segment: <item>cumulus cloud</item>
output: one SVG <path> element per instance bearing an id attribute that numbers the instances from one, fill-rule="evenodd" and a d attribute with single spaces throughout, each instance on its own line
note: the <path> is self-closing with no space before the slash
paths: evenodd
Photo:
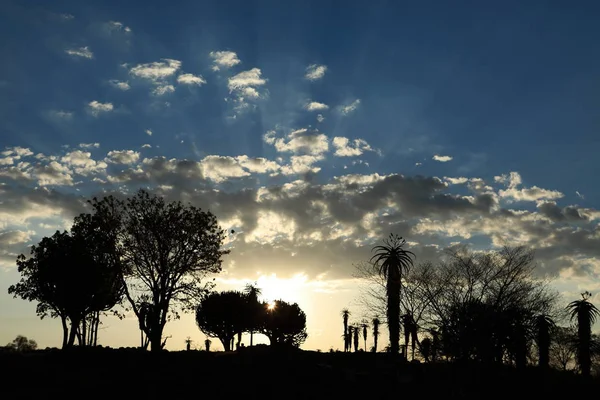
<path id="1" fill-rule="evenodd" d="M 218 183 L 222 182 L 229 178 L 238 178 L 247 176 L 251 176 L 249 172 L 243 169 L 236 159 L 232 157 L 226 156 L 211 155 L 204 158 L 201 162 L 202 171 L 204 176 Z"/>
<path id="2" fill-rule="evenodd" d="M 320 155 L 328 151 L 329 147 L 329 142 L 326 135 L 316 130 L 311 130 L 303 128 L 291 132 L 284 137 L 276 137 L 276 131 L 268 131 L 263 137 L 265 143 L 273 145 L 278 152 L 302 153 L 315 156 Z"/>
<path id="3" fill-rule="evenodd" d="M 452 160 L 453 158 L 452 156 L 442 155 L 437 155 L 437 154 L 433 156 L 432 159 L 439 162 L 448 162 Z"/>
<path id="4" fill-rule="evenodd" d="M 361 102 L 360 99 L 356 99 L 352 103 L 340 107 L 340 111 L 342 115 L 348 115 L 354 112 L 359 106 Z"/>
<path id="5" fill-rule="evenodd" d="M 335 149 L 334 155 L 340 157 L 347 157 L 358 156 L 362 155 L 366 151 L 373 151 L 370 145 L 363 139 L 355 139 L 352 141 L 345 137 L 334 137 L 332 141 L 333 146 Z"/>
<path id="6" fill-rule="evenodd" d="M 304 108 L 309 111 L 315 111 L 326 110 L 330 107 L 329 106 L 323 103 L 316 102 L 312 101 L 314 102 L 310 102 L 305 105 Z"/>
<path id="7" fill-rule="evenodd" d="M 139 64 L 131 68 L 129 72 L 133 76 L 149 80 L 156 83 L 172 76 L 179 70 L 182 64 L 181 61 L 172 59 L 161 59 L 161 61 L 142 64 Z"/>
<path id="8" fill-rule="evenodd" d="M 208 54 L 213 61 L 213 65 L 212 69 L 215 71 L 219 71 L 221 68 L 226 69 L 230 68 L 241 63 L 236 53 L 231 51 L 212 51 Z"/>
<path id="9" fill-rule="evenodd" d="M 322 114 L 318 114 L 317 116 L 317 120 L 320 124 L 321 123 L 325 120 L 325 118 Z"/>
<path id="10" fill-rule="evenodd" d="M 152 136 L 153 132 L 152 130 L 148 129 L 146 129 L 145 132 L 147 135 Z"/>
<path id="11" fill-rule="evenodd" d="M 248 100 L 254 100 L 260 98 L 261 95 L 258 89 L 266 84 L 267 80 L 263 78 L 260 68 L 254 68 L 248 71 L 244 71 L 228 79 L 228 88 L 233 97 L 225 100 L 230 101 L 234 104 L 234 110 L 239 113 L 249 108 L 250 104 Z"/>
<path id="12" fill-rule="evenodd" d="M 173 93 L 175 91 L 175 87 L 172 85 L 169 84 L 165 85 L 161 85 L 156 87 L 152 92 L 153 94 L 157 96 L 161 96 L 169 93 Z"/>
<path id="13" fill-rule="evenodd" d="M 114 107 L 112 103 L 102 103 L 96 100 L 94 100 L 89 103 L 88 104 L 88 110 L 92 115 L 97 117 L 98 116 L 103 113 L 105 113 L 113 111 Z"/>
<path id="14" fill-rule="evenodd" d="M 106 161 L 110 163 L 119 164 L 133 164 L 137 162 L 140 157 L 140 153 L 132 150 L 121 150 L 119 151 L 111 151 L 107 154 Z"/>
<path id="15" fill-rule="evenodd" d="M 177 78 L 177 82 L 181 84 L 191 85 L 195 85 L 200 86 L 206 83 L 206 81 L 201 75 L 197 76 L 194 75 L 190 73 L 186 73 L 184 74 L 180 74 Z"/>
<path id="16" fill-rule="evenodd" d="M 319 79 L 323 78 L 328 68 L 324 65 L 312 64 L 313 65 L 309 65 L 306 69 L 305 78 L 311 81 L 319 80 Z"/>
<path id="17" fill-rule="evenodd" d="M 521 175 L 517 172 L 511 172 L 507 175 L 494 176 L 495 182 L 506 184 L 507 189 L 498 191 L 500 197 L 513 201 L 530 201 L 532 202 L 542 200 L 553 200 L 563 198 L 564 194 L 558 191 L 554 190 L 543 189 L 536 186 L 528 188 L 518 188 L 522 183 Z"/>
<path id="18" fill-rule="evenodd" d="M 128 82 L 124 81 L 114 80 L 115 79 L 109 81 L 109 83 L 114 87 L 123 91 L 126 91 L 130 89 L 130 86 Z"/>
<path id="19" fill-rule="evenodd" d="M 87 176 L 93 174 L 101 173 L 106 171 L 107 165 L 104 161 L 96 161 L 91 158 L 91 154 L 92 153 L 80 150 L 73 150 L 64 155 L 61 159 L 61 162 L 67 166 L 73 169 L 74 172 L 80 175 Z"/>
<path id="20" fill-rule="evenodd" d="M 70 55 L 75 57 L 79 57 L 88 59 L 92 59 L 94 57 L 93 52 L 88 48 L 90 47 L 86 46 L 85 47 L 66 49 L 65 52 Z"/>

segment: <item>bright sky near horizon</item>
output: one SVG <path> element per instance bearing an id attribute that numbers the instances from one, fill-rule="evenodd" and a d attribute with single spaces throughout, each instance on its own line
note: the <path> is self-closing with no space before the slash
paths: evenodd
<path id="1" fill-rule="evenodd" d="M 362 316 L 356 304 L 357 282 L 352 279 L 353 264 L 369 259 L 372 245 L 393 231 L 407 238 L 419 261 L 436 259 L 449 246 L 462 242 L 480 248 L 519 243 L 535 247 L 540 273 L 556 278 L 555 285 L 570 302 L 583 290 L 600 291 L 600 186 L 596 183 L 600 164 L 600 46 L 600 3 L 591 1 L 565 2 L 370 1 L 340 2 L 312 1 L 275 1 L 161 2 L 4 0 L 0 5 L 0 180 L 0 346 L 22 333 L 45 347 L 61 344 L 60 322 L 36 318 L 34 305 L 8 296 L 7 287 L 18 281 L 15 257 L 57 229 L 67 229 L 86 198 L 114 191 L 128 193 L 145 186 L 171 199 L 189 201 L 216 214 L 223 228 L 237 230 L 228 243 L 232 249 L 217 280 L 219 289 L 238 289 L 255 280 L 267 299 L 296 301 L 307 312 L 309 337 L 304 349 L 341 348 L 341 308 L 350 307 L 357 322 Z M 135 319 L 106 319 L 98 340 L 107 346 L 136 346 L 140 338 Z M 199 346 L 205 338 L 189 315 L 166 326 L 169 349 L 183 349 L 188 335 Z"/>

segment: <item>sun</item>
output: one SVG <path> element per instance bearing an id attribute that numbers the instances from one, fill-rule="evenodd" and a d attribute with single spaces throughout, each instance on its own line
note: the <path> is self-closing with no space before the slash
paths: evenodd
<path id="1" fill-rule="evenodd" d="M 292 303 L 303 301 L 303 293 L 306 289 L 307 278 L 301 274 L 288 278 L 280 278 L 275 274 L 271 274 L 269 275 L 260 275 L 256 281 L 256 286 L 261 289 L 261 296 L 264 301 L 271 303 L 277 300 L 281 300 Z"/>
<path id="2" fill-rule="evenodd" d="M 274 310 L 276 308 L 276 304 L 275 301 L 269 301 L 267 304 L 267 309 L 270 311 Z"/>

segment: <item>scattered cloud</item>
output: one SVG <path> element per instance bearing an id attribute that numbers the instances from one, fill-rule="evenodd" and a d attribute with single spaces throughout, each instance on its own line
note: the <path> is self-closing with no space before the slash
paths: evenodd
<path id="1" fill-rule="evenodd" d="M 73 117 L 74 113 L 70 111 L 60 110 L 53 110 L 48 113 L 49 115 L 55 119 L 62 120 L 71 120 Z"/>
<path id="2" fill-rule="evenodd" d="M 323 65 L 314 64 L 310 65 L 306 68 L 305 78 L 311 81 L 319 80 L 319 79 L 323 78 L 327 70 L 327 66 Z"/>
<path id="3" fill-rule="evenodd" d="M 213 65 L 212 69 L 215 71 L 219 71 L 221 68 L 226 69 L 230 68 L 241 63 L 241 62 L 236 53 L 231 51 L 213 51 L 208 54 L 213 59 Z"/>
<path id="4" fill-rule="evenodd" d="M 88 109 L 90 113 L 94 116 L 98 116 L 102 113 L 110 112 L 113 111 L 114 107 L 112 103 L 102 103 L 96 100 L 89 102 L 88 105 Z"/>
<path id="5" fill-rule="evenodd" d="M 440 162 L 448 162 L 452 160 L 453 158 L 452 156 L 442 155 L 435 155 L 431 158 L 434 160 Z"/>
<path id="6" fill-rule="evenodd" d="M 343 106 L 340 107 L 340 111 L 342 115 L 348 115 L 354 112 L 359 106 L 361 102 L 360 99 L 356 99 L 351 103 L 347 105 Z"/>
<path id="7" fill-rule="evenodd" d="M 152 136 L 153 132 L 152 130 L 148 129 L 146 129 L 145 132 L 147 135 Z"/>
<path id="8" fill-rule="evenodd" d="M 173 93 L 175 91 L 175 87 L 173 85 L 167 84 L 165 85 L 161 85 L 156 87 L 152 92 L 154 95 L 158 96 L 162 96 L 169 93 Z"/>
<path id="9" fill-rule="evenodd" d="M 278 152 L 289 152 L 297 154 L 300 153 L 307 155 L 318 156 L 328 151 L 329 147 L 329 142 L 326 135 L 316 130 L 310 130 L 306 128 L 294 130 L 281 139 L 281 137 L 277 138 L 275 131 L 269 131 L 263 136 L 263 140 L 268 144 L 273 145 Z"/>
<path id="10" fill-rule="evenodd" d="M 86 149 L 96 148 L 99 148 L 100 146 L 100 144 L 98 143 L 82 143 L 78 145 L 80 146 L 78 147 Z"/>
<path id="11" fill-rule="evenodd" d="M 584 199 L 585 199 L 584 195 L 582 194 L 578 191 L 575 192 L 577 196 L 578 197 L 583 200 Z"/>
<path id="12" fill-rule="evenodd" d="M 326 110 L 330 107 L 329 106 L 323 103 L 316 102 L 312 101 L 314 102 L 310 102 L 305 105 L 304 108 L 309 111 L 315 111 Z"/>
<path id="13" fill-rule="evenodd" d="M 373 151 L 370 145 L 363 139 L 355 139 L 351 141 L 345 137 L 334 137 L 332 141 L 333 146 L 335 149 L 334 155 L 340 157 L 349 157 L 358 156 L 362 155 L 365 151 Z"/>
<path id="14" fill-rule="evenodd" d="M 267 79 L 263 78 L 260 68 L 253 68 L 250 70 L 241 72 L 228 79 L 228 88 L 233 97 L 225 100 L 233 103 L 235 112 L 239 113 L 249 108 L 250 105 L 249 100 L 255 100 L 261 97 L 261 95 L 257 88 L 259 88 L 267 83 Z"/>
<path id="15" fill-rule="evenodd" d="M 105 172 L 107 165 L 104 161 L 97 162 L 91 158 L 91 154 L 92 153 L 80 150 L 74 150 L 69 152 L 61 158 L 61 162 L 72 169 L 77 174 L 85 176 L 98 173 Z"/>
<path id="16" fill-rule="evenodd" d="M 140 147 L 143 148 L 150 148 L 153 147 L 149 144 L 144 144 Z"/>
<path id="17" fill-rule="evenodd" d="M 108 152 L 106 160 L 107 162 L 117 164 L 133 164 L 137 162 L 140 157 L 140 153 L 132 150 L 121 150 L 119 151 L 112 151 Z"/>
<path id="18" fill-rule="evenodd" d="M 65 52 L 70 55 L 73 56 L 89 59 L 93 59 L 93 52 L 88 48 L 90 47 L 86 46 L 85 47 L 66 49 Z"/>
<path id="19" fill-rule="evenodd" d="M 316 119 L 317 119 L 318 122 L 321 123 L 325 120 L 325 118 L 322 114 L 318 114 Z"/>
<path id="20" fill-rule="evenodd" d="M 130 33 L 131 29 L 123 24 L 123 23 L 116 21 L 110 21 L 106 23 L 106 25 L 107 29 L 111 32 L 116 32 L 114 31 L 121 32 Z"/>
<path id="21" fill-rule="evenodd" d="M 521 175 L 517 172 L 511 172 L 507 176 L 506 174 L 494 177 L 495 182 L 506 184 L 507 189 L 498 191 L 498 195 L 511 201 L 531 201 L 531 202 L 543 200 L 553 200 L 563 198 L 564 194 L 558 191 L 554 190 L 543 189 L 536 186 L 528 188 L 518 188 L 522 183 Z"/>
<path id="22" fill-rule="evenodd" d="M 119 89 L 123 91 L 126 91 L 130 89 L 130 86 L 128 82 L 126 81 L 122 81 L 114 80 L 115 79 L 109 81 L 109 83 L 114 87 Z"/>
<path id="23" fill-rule="evenodd" d="M 206 80 L 201 76 L 196 76 L 190 73 L 186 73 L 184 74 L 180 74 L 177 78 L 177 82 L 181 84 L 194 85 L 200 86 L 206 83 Z"/>
<path id="24" fill-rule="evenodd" d="M 181 61 L 172 59 L 161 59 L 161 61 L 142 64 L 138 64 L 130 69 L 130 74 L 136 77 L 147 79 L 158 84 L 162 82 L 163 80 L 172 76 L 179 70 L 182 64 Z"/>

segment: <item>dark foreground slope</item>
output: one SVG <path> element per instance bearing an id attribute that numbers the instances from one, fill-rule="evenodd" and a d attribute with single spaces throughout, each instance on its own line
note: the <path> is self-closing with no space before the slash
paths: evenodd
<path id="1" fill-rule="evenodd" d="M 534 368 L 518 372 L 510 368 L 486 367 L 479 365 L 393 363 L 386 354 L 357 353 L 353 354 L 304 352 L 306 351 L 276 352 L 260 347 L 246 350 L 240 353 L 170 352 L 153 354 L 130 350 L 92 349 L 68 353 L 40 351 L 29 354 L 0 354 L 1 382 L 0 397 L 8 399 L 53 397 L 57 395 L 64 399 L 79 398 L 121 398 L 132 396 L 143 399 L 214 396 L 229 398 L 242 396 L 246 399 L 277 399 L 323 398 L 364 399 L 382 396 L 400 397 L 410 395 L 426 398 L 491 398 L 537 396 L 556 398 L 599 394 L 600 388 L 598 382 L 567 373 L 552 372 L 544 373 Z"/>

